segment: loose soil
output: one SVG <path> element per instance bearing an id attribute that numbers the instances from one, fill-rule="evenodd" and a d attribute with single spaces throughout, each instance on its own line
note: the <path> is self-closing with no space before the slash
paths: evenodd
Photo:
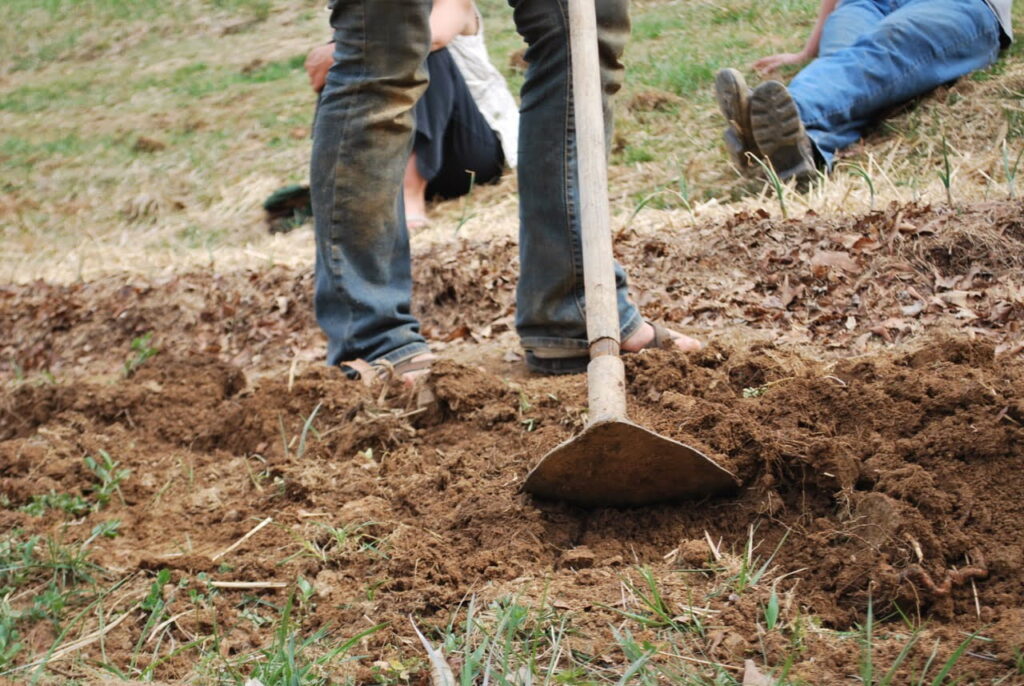
<path id="1" fill-rule="evenodd" d="M 636 509 L 589 510 L 536 501 L 518 490 L 526 472 L 585 423 L 585 377 L 537 378 L 522 371 L 512 332 L 515 245 L 511 241 L 434 245 L 417 256 L 417 307 L 443 359 L 425 383 L 435 401 L 420 408 L 420 395 L 397 386 L 366 387 L 318 364 L 323 344 L 311 315 L 309 274 L 277 269 L 225 274 L 190 273 L 158 282 L 109 280 L 0 287 L 0 362 L 12 380 L 0 395 L 0 527 L 81 540 L 104 520 L 121 519 L 119 537 L 96 542 L 95 560 L 115 574 L 143 579 L 166 567 L 175 581 L 312 581 L 316 594 L 303 617 L 303 630 L 324 627 L 351 636 L 380 622 L 387 626 L 364 640 L 360 653 L 371 657 L 349 666 L 361 682 L 413 639 L 408 615 L 426 627 L 446 627 L 471 595 L 485 601 L 512 595 L 569 614 L 578 632 L 567 639 L 576 653 L 622 668 L 629 663 L 610 636 L 609 624 L 620 624 L 649 568 L 672 608 L 701 605 L 707 630 L 689 638 L 695 655 L 739 669 L 746 658 L 776 668 L 793 654 L 792 633 L 765 630 L 762 610 L 774 586 L 791 629 L 804 616 L 809 626 L 789 675 L 809 683 L 845 683 L 857 672 L 860 645 L 831 632 L 863 625 L 869 606 L 891 626 L 903 617 L 939 641 L 943 661 L 966 635 L 979 629 L 987 640 L 958 661 L 954 673 L 972 683 L 989 683 L 1012 669 L 1024 638 L 1024 362 L 1019 358 L 1024 213 L 1017 204 L 946 208 L 896 207 L 854 218 L 740 216 L 691 234 L 674 234 L 669 226 L 624 233 L 615 244 L 646 314 L 711 339 L 704 351 L 689 357 L 661 350 L 626 356 L 631 413 L 638 424 L 702 449 L 734 472 L 742 485 L 736 497 Z M 18 511 L 34 494 L 89 494 L 94 482 L 81 459 L 105 451 L 131 470 L 120 500 L 71 524 L 54 509 L 39 517 Z M 224 590 L 213 600 L 215 612 L 184 614 L 171 630 L 176 640 L 185 642 L 218 626 L 226 655 L 264 646 L 271 638 L 241 617 L 238 601 L 254 591 Z M 145 617 L 131 617 L 106 636 L 106 660 L 124 667 L 130 660 Z M 131 342 L 148 331 L 160 353 L 126 374 Z M 751 588 L 738 587 L 748 540 L 766 578 Z M 170 681 L 188 674 L 194 660 L 187 652 L 166 660 L 155 674 Z M 26 660 L 45 652 L 56 637 L 43 626 L 25 638 Z M 875 658 L 888 665 L 905 643 L 878 638 Z M 900 674 L 922 665 L 935 641 L 922 641 Z M 353 527 L 346 545 L 334 543 L 324 525 Z M 170 593 L 170 614 L 191 608 L 183 594 Z M 633 626 L 637 640 L 656 640 L 655 629 Z M 274 521 L 223 553 L 266 517 Z M 289 589 L 255 591 L 281 603 Z"/>

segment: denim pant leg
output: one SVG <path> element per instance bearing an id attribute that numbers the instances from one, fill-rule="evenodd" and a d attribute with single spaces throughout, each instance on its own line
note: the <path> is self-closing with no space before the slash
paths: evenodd
<path id="1" fill-rule="evenodd" d="M 328 339 L 327 363 L 333 365 L 354 358 L 395 361 L 429 350 L 410 311 L 411 273 L 409 247 L 400 192 L 404 170 L 411 149 L 413 126 L 412 108 L 427 84 L 422 65 L 428 51 L 430 0 L 335 0 L 331 16 L 336 44 L 335 63 L 328 74 L 315 123 L 311 173 L 311 193 L 315 218 L 316 254 L 315 313 Z"/>
<path id="2" fill-rule="evenodd" d="M 883 8 L 885 16 L 849 45 L 822 55 L 799 73 L 789 87 L 810 137 L 827 163 L 831 164 L 835 152 L 857 141 L 865 128 L 880 112 L 991 63 L 997 58 L 1000 42 L 999 24 L 993 12 L 983 0 L 876 0 L 871 3 Z M 841 20 L 844 8 L 866 5 L 865 0 L 843 0 L 828 23 Z"/>
<path id="3" fill-rule="evenodd" d="M 528 45 L 525 56 L 528 66 L 521 94 L 518 178 L 520 201 L 520 278 L 517 290 L 516 326 L 524 348 L 551 347 L 578 349 L 583 355 L 588 345 L 584 312 L 584 290 L 579 208 L 579 186 L 571 84 L 567 7 L 566 0 L 509 0 L 518 30 Z M 611 112 L 609 97 L 620 89 L 624 70 L 620 60 L 629 32 L 628 0 L 596 0 L 607 139 L 611 140 Z M 622 340 L 629 337 L 643 322 L 637 309 L 628 299 L 626 274 L 618 263 L 615 268 Z"/>

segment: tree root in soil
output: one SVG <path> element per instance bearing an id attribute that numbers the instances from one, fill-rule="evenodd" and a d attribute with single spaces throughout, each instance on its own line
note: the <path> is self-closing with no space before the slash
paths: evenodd
<path id="1" fill-rule="evenodd" d="M 975 563 L 959 570 L 947 570 L 941 583 L 937 584 L 924 568 L 917 564 L 908 565 L 901 573 L 901 578 L 910 581 L 919 591 L 929 595 L 934 598 L 948 597 L 954 587 L 962 586 L 972 579 L 984 579 L 988 577 L 989 573 L 984 556 L 978 549 L 973 549 L 970 556 Z"/>

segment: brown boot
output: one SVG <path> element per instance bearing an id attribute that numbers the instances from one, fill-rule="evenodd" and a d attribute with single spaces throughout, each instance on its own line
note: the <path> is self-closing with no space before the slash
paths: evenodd
<path id="1" fill-rule="evenodd" d="M 729 124 L 724 133 L 723 138 L 733 164 L 742 174 L 749 176 L 754 174 L 758 168 L 750 155 L 760 155 L 751 130 L 749 106 L 750 89 L 739 71 L 730 67 L 719 71 L 715 78 L 715 93 L 720 110 Z"/>
<path id="2" fill-rule="evenodd" d="M 767 157 L 780 180 L 796 179 L 799 185 L 806 185 L 818 175 L 812 144 L 801 121 L 798 108 L 787 88 L 779 81 L 768 81 L 757 86 L 753 91 L 749 101 L 750 122 L 754 140 L 761 153 Z"/>

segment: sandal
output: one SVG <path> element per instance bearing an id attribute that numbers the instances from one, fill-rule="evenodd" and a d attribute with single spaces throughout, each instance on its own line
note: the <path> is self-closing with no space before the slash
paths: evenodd
<path id="1" fill-rule="evenodd" d="M 372 386 L 380 382 L 387 383 L 393 380 L 401 380 L 408 385 L 412 385 L 415 380 L 429 372 L 436 358 L 416 359 L 426 353 L 418 352 L 411 357 L 399 361 L 395 363 L 382 359 L 369 363 L 362 359 L 348 361 L 341 363 L 341 368 L 350 378 L 361 381 L 365 386 Z M 417 371 L 425 374 L 418 374 L 411 379 L 403 378 L 408 374 L 415 374 Z"/>
<path id="2" fill-rule="evenodd" d="M 589 355 L 585 350 L 580 354 L 581 349 L 561 348 L 532 348 L 525 351 L 525 360 L 528 368 L 535 372 L 552 375 L 559 375 L 585 373 L 590 360 Z M 654 349 L 675 349 L 674 341 L 683 336 L 655 322 L 647 322 L 654 328 L 654 338 L 639 351 Z M 632 354 L 633 351 L 620 350 L 620 354 Z"/>

